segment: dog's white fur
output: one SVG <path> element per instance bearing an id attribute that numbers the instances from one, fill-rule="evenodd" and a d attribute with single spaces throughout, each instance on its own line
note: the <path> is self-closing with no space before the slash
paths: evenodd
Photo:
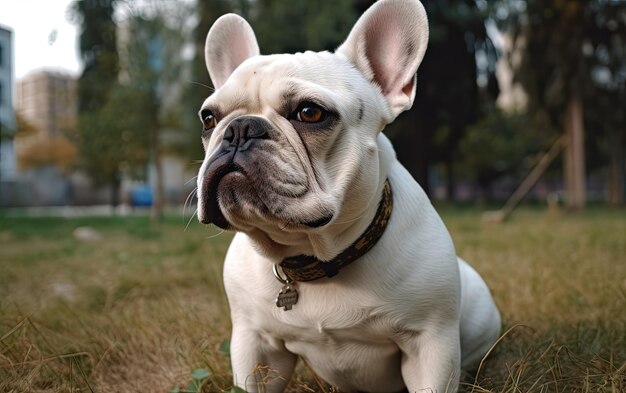
<path id="1" fill-rule="evenodd" d="M 266 365 L 281 374 L 263 387 L 269 392 L 283 391 L 300 355 L 320 377 L 344 391 L 395 392 L 406 386 L 410 391 L 456 391 L 461 367 L 474 367 L 500 334 L 500 315 L 483 280 L 468 264 L 457 258 L 448 232 L 424 192 L 396 158 L 390 142 L 380 131 L 413 104 L 416 86 L 415 73 L 424 54 L 428 39 L 427 17 L 418 0 L 380 0 L 360 18 L 344 44 L 334 54 L 329 52 L 260 56 L 253 31 L 244 19 L 230 13 L 218 19 L 207 36 L 206 61 L 216 91 L 203 103 L 203 108 L 218 108 L 222 117 L 210 136 L 202 138 L 207 155 L 198 175 L 199 219 L 206 223 L 208 205 L 202 196 L 207 194 L 209 168 L 223 141 L 227 126 L 242 115 L 252 115 L 266 121 L 277 131 L 265 145 L 275 154 L 257 153 L 264 159 L 248 169 L 263 181 L 248 174 L 235 173 L 224 176 L 217 187 L 219 208 L 236 234 L 225 258 L 224 277 L 232 318 L 231 356 L 235 384 L 253 392 L 259 390 L 253 372 L 257 365 Z M 389 224 L 374 248 L 334 277 L 296 284 L 301 298 L 290 312 L 276 307 L 274 301 L 282 285 L 272 275 L 272 265 L 289 255 L 308 254 L 328 261 L 354 242 L 374 218 L 386 178 L 392 183 L 394 208 Z M 325 135 L 306 135 L 278 109 L 288 100 L 316 100 L 336 112 L 337 124 Z M 330 214 L 333 220 L 317 229 L 298 224 Z M 272 193 L 279 185 L 298 198 Z"/>

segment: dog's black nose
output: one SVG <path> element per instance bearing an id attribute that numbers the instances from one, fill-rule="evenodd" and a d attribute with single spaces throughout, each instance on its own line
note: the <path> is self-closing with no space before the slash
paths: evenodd
<path id="1" fill-rule="evenodd" d="M 223 140 L 231 146 L 236 147 L 241 151 L 247 149 L 250 145 L 249 141 L 256 139 L 261 139 L 267 137 L 271 125 L 264 119 L 254 116 L 242 116 L 231 121 L 224 133 Z"/>

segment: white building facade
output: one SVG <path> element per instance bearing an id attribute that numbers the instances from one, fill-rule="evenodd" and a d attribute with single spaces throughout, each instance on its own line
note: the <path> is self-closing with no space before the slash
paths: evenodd
<path id="1" fill-rule="evenodd" d="M 16 123 L 13 108 L 13 42 L 12 31 L 6 27 L 0 26 L 0 198 L 2 198 L 2 191 L 10 186 L 10 182 L 14 181 L 17 175 L 16 160 L 13 142 L 13 138 L 16 128 Z"/>
<path id="2" fill-rule="evenodd" d="M 13 136 L 15 132 L 16 126 L 13 108 L 13 48 L 12 31 L 7 28 L 0 26 L 0 181 L 13 180 L 16 175 L 16 166 L 15 155 L 13 147 Z"/>

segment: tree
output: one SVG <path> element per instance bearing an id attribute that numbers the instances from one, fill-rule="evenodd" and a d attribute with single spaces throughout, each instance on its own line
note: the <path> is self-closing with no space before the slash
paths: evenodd
<path id="1" fill-rule="evenodd" d="M 460 142 L 459 147 L 463 163 L 461 171 L 478 185 L 488 200 L 492 200 L 491 186 L 494 181 L 505 175 L 511 175 L 515 176 L 526 175 L 530 165 L 534 165 L 538 154 L 545 150 L 547 146 L 557 138 L 548 121 L 539 117 L 534 117 L 524 113 L 507 113 L 501 110 L 494 110 L 469 128 Z"/>
<path id="2" fill-rule="evenodd" d="M 162 130 L 173 124 L 180 130 L 177 117 L 180 78 L 184 77 L 183 56 L 186 40 L 185 27 L 191 16 L 184 5 L 168 2 L 143 3 L 83 0 L 77 3 L 74 8 L 82 24 L 81 47 L 85 64 L 85 70 L 79 82 L 79 96 L 82 107 L 79 138 L 81 150 L 81 165 L 98 185 L 109 184 L 112 188 L 112 204 L 116 205 L 122 176 L 146 179 L 148 162 L 153 164 L 156 174 L 153 184 L 153 199 L 152 216 L 155 221 L 160 220 L 163 209 Z M 115 45 L 117 41 L 116 26 L 113 20 L 113 12 L 118 4 L 122 5 L 120 48 Z"/>
<path id="3" fill-rule="evenodd" d="M 147 143 L 155 173 L 153 188 L 153 201 L 151 215 L 153 221 L 160 221 L 163 213 L 164 195 L 162 160 L 163 148 L 162 132 L 169 125 L 171 129 L 180 129 L 176 108 L 179 95 L 176 88 L 180 83 L 180 79 L 184 66 L 181 57 L 181 51 L 184 46 L 186 37 L 181 33 L 182 26 L 169 27 L 167 15 L 172 15 L 159 8 L 153 8 L 151 13 L 144 16 L 135 16 L 128 21 L 129 25 L 128 41 L 126 43 L 125 84 L 141 97 L 145 105 L 143 112 L 131 114 L 141 120 L 142 127 L 135 131 L 149 136 Z M 183 12 L 169 23 L 179 23 L 187 19 Z"/>
<path id="4" fill-rule="evenodd" d="M 19 113 L 15 113 L 16 125 L 15 140 L 23 147 L 17 151 L 17 164 L 20 169 L 28 169 L 51 165 L 56 167 L 62 172 L 67 172 L 74 163 L 77 152 L 76 147 L 72 144 L 62 135 L 57 135 L 49 136 L 41 133 L 40 129 L 32 124 Z"/>
<path id="5" fill-rule="evenodd" d="M 18 112 L 15 112 L 16 127 L 15 134 L 15 138 L 26 138 L 34 136 L 38 134 L 41 130 L 26 119 L 23 115 Z"/>
<path id="6" fill-rule="evenodd" d="M 145 168 L 149 158 L 149 120 L 146 116 L 152 108 L 152 103 L 140 92 L 132 88 L 117 84 L 109 93 L 109 97 L 103 104 L 100 110 L 84 113 L 81 117 L 81 123 L 90 128 L 88 132 L 81 131 L 80 138 L 89 137 L 89 141 L 80 141 L 80 152 L 82 157 L 93 157 L 98 159 L 83 159 L 82 166 L 92 177 L 96 184 L 114 184 L 113 204 L 117 203 L 117 194 L 123 171 L 137 174 L 137 168 Z"/>
<path id="7" fill-rule="evenodd" d="M 608 186 L 608 200 L 611 205 L 618 206 L 624 204 L 626 155 L 626 111 L 615 108 L 626 108 L 626 2 L 617 2 L 597 1 L 590 6 L 595 16 L 593 28 L 589 40 L 593 49 L 593 54 L 589 57 L 592 86 L 585 98 L 585 103 L 588 110 L 586 117 L 586 127 L 595 131 L 590 136 L 591 147 L 589 146 L 591 164 L 606 164 L 605 158 L 609 157 Z"/>
<path id="8" fill-rule="evenodd" d="M 572 210 L 582 210 L 585 205 L 585 143 L 584 126 L 592 112 L 587 109 L 592 108 L 603 118 L 612 118 L 617 122 L 616 129 L 623 129 L 623 121 L 612 115 L 613 108 L 603 110 L 595 105 L 599 97 L 606 93 L 615 95 L 624 106 L 619 84 L 623 93 L 625 63 L 624 52 L 624 30 L 626 7 L 624 2 L 605 0 L 576 0 L 547 2 L 540 0 L 502 0 L 497 7 L 502 26 L 510 31 L 514 39 L 514 50 L 522 54 L 520 64 L 513 64 L 517 80 L 530 97 L 530 111 L 544 110 L 548 112 L 554 126 L 565 131 L 567 142 L 564 158 L 564 177 L 566 186 L 567 206 Z M 597 73 L 599 67 L 609 71 L 609 91 L 602 92 Z M 587 138 L 596 139 L 597 134 L 591 134 Z M 623 141 L 616 144 L 623 149 Z"/>
<path id="9" fill-rule="evenodd" d="M 116 27 L 113 19 L 115 0 L 78 0 L 73 3 L 72 15 L 80 30 L 79 47 L 84 68 L 78 82 L 78 90 L 79 114 L 78 131 L 74 136 L 78 143 L 80 155 L 79 164 L 91 177 L 97 185 L 111 185 L 111 204 L 117 206 L 119 199 L 119 191 L 121 179 L 120 172 L 119 137 L 116 116 L 106 113 L 104 108 L 111 111 L 111 92 L 116 88 L 119 68 Z"/>
<path id="10" fill-rule="evenodd" d="M 117 49 L 117 38 L 116 25 L 113 19 L 116 0 L 76 0 L 73 4 L 72 14 L 74 22 L 78 24 L 80 29 L 79 46 L 80 53 L 84 68 L 78 83 L 79 109 L 79 114 L 88 112 L 97 111 L 107 97 L 110 89 L 116 83 L 119 69 L 119 61 Z"/>
<path id="11" fill-rule="evenodd" d="M 62 172 L 67 172 L 73 164 L 77 152 L 76 147 L 65 138 L 61 136 L 47 136 L 33 141 L 21 149 L 17 157 L 18 165 L 20 169 L 36 168 L 50 165 L 56 167 Z"/>

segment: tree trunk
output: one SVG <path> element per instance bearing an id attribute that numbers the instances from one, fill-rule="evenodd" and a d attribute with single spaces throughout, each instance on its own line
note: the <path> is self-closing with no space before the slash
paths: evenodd
<path id="1" fill-rule="evenodd" d="M 569 99 L 566 110 L 565 119 L 565 125 L 566 145 L 564 153 L 564 178 L 566 197 L 566 207 L 571 211 L 581 211 L 585 208 L 586 198 L 585 163 L 584 140 L 583 108 L 581 99 L 579 95 L 574 94 Z"/>
<path id="2" fill-rule="evenodd" d="M 624 201 L 624 182 L 626 162 L 625 159 L 625 150 L 624 145 L 626 142 L 623 138 L 622 134 L 618 132 L 614 132 L 611 139 L 611 152 L 608 183 L 608 201 L 611 206 L 621 206 Z"/>
<path id="3" fill-rule="evenodd" d="M 119 204 L 120 200 L 120 196 L 121 176 L 119 172 L 119 170 L 115 175 L 114 179 L 111 183 L 111 206 L 113 207 L 113 211 L 115 211 Z"/>
<path id="4" fill-rule="evenodd" d="M 161 152 L 160 149 L 159 130 L 156 126 L 153 133 L 152 154 L 155 171 L 155 175 L 153 189 L 153 201 L 151 211 L 151 220 L 153 223 L 157 223 L 161 221 L 163 216 L 164 202 L 163 172 Z"/>

